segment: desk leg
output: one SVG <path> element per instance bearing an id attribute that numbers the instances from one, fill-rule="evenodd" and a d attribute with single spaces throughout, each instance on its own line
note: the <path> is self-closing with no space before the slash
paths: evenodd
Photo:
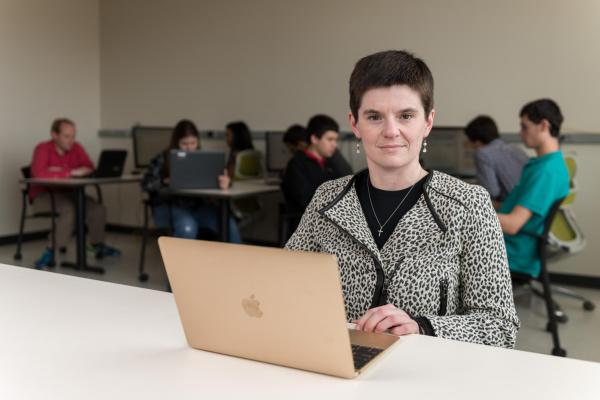
<path id="1" fill-rule="evenodd" d="M 104 269 L 100 267 L 88 266 L 86 256 L 86 234 L 85 230 L 86 208 L 85 190 L 83 186 L 76 188 L 76 263 L 66 262 L 61 263 L 61 267 L 70 268 L 81 271 L 95 272 L 100 274 L 104 273 Z"/>
<path id="2" fill-rule="evenodd" d="M 220 234 L 222 242 L 228 242 L 229 236 L 228 228 L 229 224 L 229 199 L 220 199 L 220 209 L 221 214 L 220 219 Z"/>

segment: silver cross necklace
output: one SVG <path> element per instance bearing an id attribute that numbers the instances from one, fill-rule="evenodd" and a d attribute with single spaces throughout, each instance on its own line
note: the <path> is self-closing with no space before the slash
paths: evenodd
<path id="1" fill-rule="evenodd" d="M 372 200 L 370 190 L 370 179 L 367 175 L 367 187 L 368 195 L 373 214 L 379 226 L 378 233 L 379 238 L 383 231 L 384 226 L 389 222 L 392 217 L 397 211 L 406 199 L 414 187 L 416 183 L 411 186 L 409 190 L 406 194 L 402 199 L 398 205 L 383 224 L 381 224 L 375 210 Z"/>

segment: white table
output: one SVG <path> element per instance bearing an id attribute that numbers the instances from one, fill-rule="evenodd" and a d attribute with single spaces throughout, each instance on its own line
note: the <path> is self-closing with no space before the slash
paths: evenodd
<path id="1" fill-rule="evenodd" d="M 79 270 L 100 273 L 104 273 L 104 269 L 100 267 L 94 267 L 87 264 L 86 250 L 85 227 L 86 212 L 85 191 L 85 186 L 96 185 L 133 183 L 140 182 L 142 178 L 140 175 L 124 175 L 119 177 L 101 178 L 30 178 L 20 181 L 26 184 L 43 186 L 47 188 L 52 188 L 69 189 L 74 191 L 76 199 L 75 203 L 76 215 L 76 262 L 72 263 L 68 262 L 63 262 L 60 266 L 73 268 Z"/>
<path id="2" fill-rule="evenodd" d="M 190 349 L 186 344 L 172 294 L 17 267 L 0 265 L 0 399 L 209 399 L 220 398 L 261 399 L 427 399 L 529 399 L 600 399 L 600 364 L 419 336 L 406 337 L 378 364 L 356 380 L 347 380 Z"/>
<path id="3" fill-rule="evenodd" d="M 272 193 L 280 191 L 280 186 L 266 183 L 263 179 L 252 179 L 254 180 L 234 181 L 231 187 L 225 190 L 217 189 L 166 189 L 160 192 L 162 196 L 171 197 L 169 196 L 184 197 L 211 198 L 219 201 L 220 213 L 220 235 L 223 242 L 228 241 L 229 234 L 228 230 L 229 224 L 229 203 L 231 200 L 258 195 L 259 194 Z"/>

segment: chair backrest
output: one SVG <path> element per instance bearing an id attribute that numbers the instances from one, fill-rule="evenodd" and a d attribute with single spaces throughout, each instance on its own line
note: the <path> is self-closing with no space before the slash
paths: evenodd
<path id="1" fill-rule="evenodd" d="M 31 178 L 31 168 L 29 165 L 21 168 L 21 172 L 24 178 L 27 179 Z"/>
<path id="2" fill-rule="evenodd" d="M 574 202 L 577 191 L 577 187 L 575 177 L 577 170 L 576 158 L 572 155 L 568 155 L 563 158 L 567 167 L 570 182 L 569 187 L 569 193 L 563 202 L 563 205 L 568 205 Z"/>
<path id="3" fill-rule="evenodd" d="M 542 235 L 538 239 L 538 251 L 540 259 L 542 263 L 542 267 L 543 269 L 546 262 L 547 256 L 547 246 L 549 243 L 549 239 L 550 231 L 556 216 L 565 198 L 563 197 L 554 202 L 551 207 L 548 213 L 544 222 L 544 227 Z"/>
<path id="4" fill-rule="evenodd" d="M 583 233 L 576 221 L 571 209 L 563 204 L 557 212 L 552 223 L 548 239 L 550 246 L 557 250 L 561 250 L 570 253 L 575 253 L 580 251 L 586 246 L 586 241 Z"/>
<path id="5" fill-rule="evenodd" d="M 551 207 L 548 213 L 544 222 L 544 229 L 541 238 L 544 242 L 544 245 L 547 241 L 553 224 L 556 216 L 562 204 L 566 197 L 563 197 L 554 202 Z"/>
<path id="6" fill-rule="evenodd" d="M 237 180 L 254 179 L 263 177 L 264 174 L 262 162 L 262 155 L 260 151 L 254 150 L 243 150 L 238 153 L 236 157 L 236 162 L 235 166 L 234 179 Z"/>
<path id="7" fill-rule="evenodd" d="M 577 165 L 575 156 L 571 155 L 566 155 L 564 159 L 568 172 L 570 180 L 570 186 L 569 193 L 563 201 L 556 213 L 553 219 L 548 238 L 548 242 L 553 250 L 565 251 L 571 253 L 577 252 L 583 249 L 586 243 L 583 233 L 576 221 L 570 206 L 574 201 L 577 191 L 577 184 L 575 178 L 577 170 Z"/>

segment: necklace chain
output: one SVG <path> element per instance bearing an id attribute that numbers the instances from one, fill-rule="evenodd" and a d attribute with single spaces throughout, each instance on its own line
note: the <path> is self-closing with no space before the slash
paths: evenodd
<path id="1" fill-rule="evenodd" d="M 398 210 L 403 203 L 411 192 L 414 187 L 416 182 L 411 186 L 409 190 L 394 210 L 383 224 L 381 224 L 375 210 L 372 200 L 370 190 L 370 179 L 367 175 L 367 187 L 368 195 L 372 211 L 379 226 L 378 233 L 379 238 L 383 231 L 384 226 L 390 221 L 393 216 Z"/>

